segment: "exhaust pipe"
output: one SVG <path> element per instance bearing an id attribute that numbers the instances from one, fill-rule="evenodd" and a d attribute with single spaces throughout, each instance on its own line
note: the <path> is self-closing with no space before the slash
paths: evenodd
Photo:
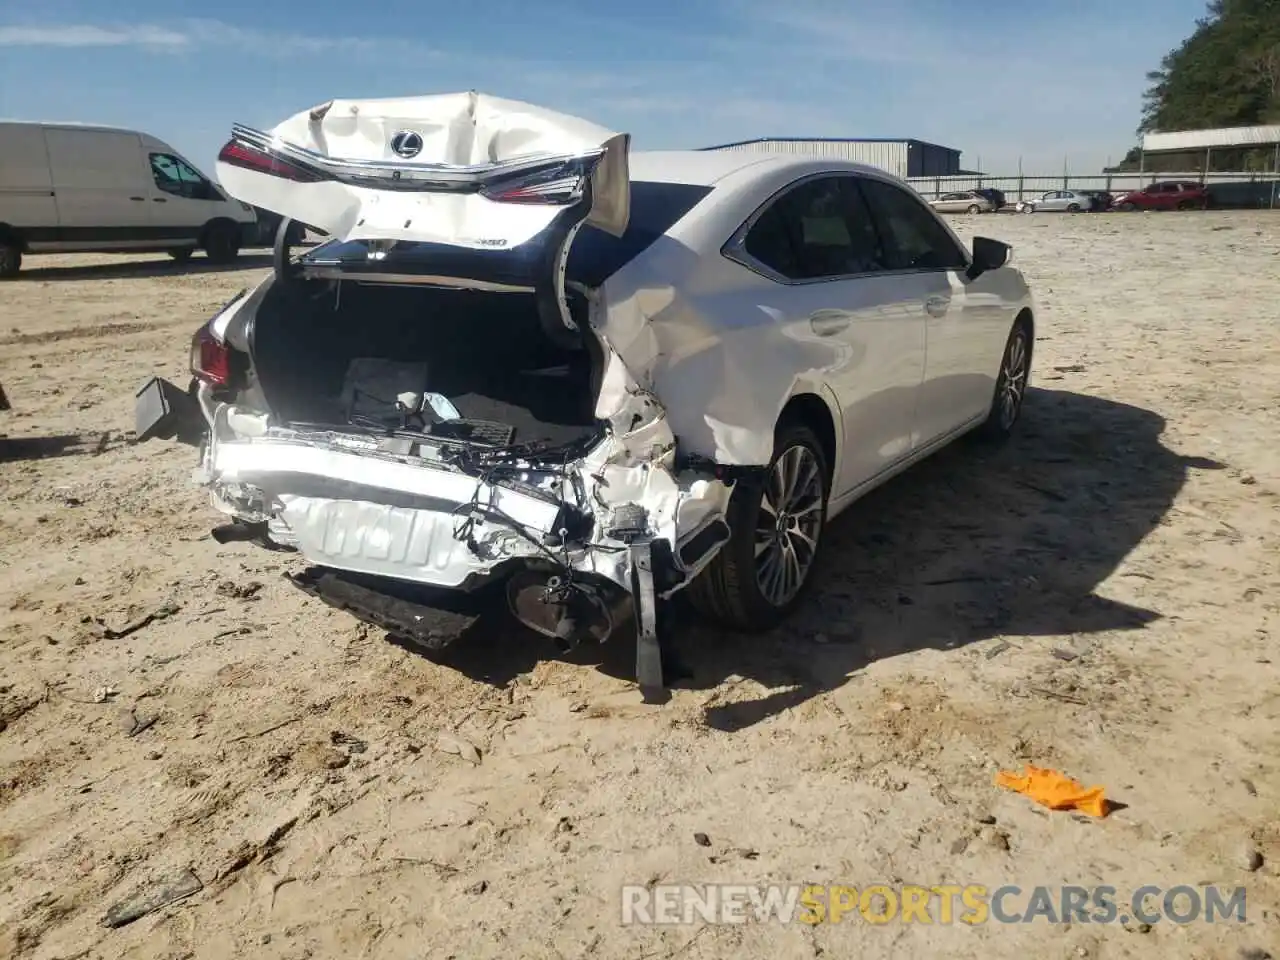
<path id="1" fill-rule="evenodd" d="M 514 574 L 507 584 L 508 607 L 517 621 L 536 632 L 551 639 L 561 654 L 568 654 L 584 642 L 602 643 L 612 634 L 616 625 L 615 606 L 601 587 L 588 581 L 572 579 L 566 573 L 534 570 L 525 570 Z"/>

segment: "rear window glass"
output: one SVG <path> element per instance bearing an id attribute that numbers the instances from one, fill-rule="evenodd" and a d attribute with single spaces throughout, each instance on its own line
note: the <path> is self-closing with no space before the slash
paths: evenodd
<path id="1" fill-rule="evenodd" d="M 340 264 L 372 273 L 383 272 L 435 273 L 509 284 L 534 284 L 543 270 L 546 230 L 520 246 L 498 250 L 477 250 L 437 243 L 415 242 L 398 244 L 383 260 L 371 266 L 366 240 L 334 241 L 303 254 L 302 261 L 313 264 Z M 712 191 L 710 186 L 639 181 L 631 184 L 629 226 L 620 238 L 590 226 L 583 226 L 573 241 L 566 269 L 567 279 L 597 287 L 656 241 Z"/>
<path id="2" fill-rule="evenodd" d="M 598 286 L 650 246 L 686 215 L 711 192 L 712 188 L 704 185 L 633 181 L 631 187 L 629 226 L 621 237 L 615 237 L 591 226 L 583 226 L 571 246 L 566 272 L 569 279 L 591 286 Z"/>

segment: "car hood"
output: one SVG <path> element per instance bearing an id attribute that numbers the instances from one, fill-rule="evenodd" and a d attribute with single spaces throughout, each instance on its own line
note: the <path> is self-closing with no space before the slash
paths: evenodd
<path id="1" fill-rule="evenodd" d="M 312 226 L 339 240 L 416 241 L 490 250 L 517 247 L 549 228 L 559 218 L 588 223 L 616 236 L 624 232 L 630 215 L 629 136 L 538 106 L 473 92 L 389 99 L 333 100 L 292 116 L 267 131 L 237 125 L 217 162 L 218 179 L 236 199 Z"/>

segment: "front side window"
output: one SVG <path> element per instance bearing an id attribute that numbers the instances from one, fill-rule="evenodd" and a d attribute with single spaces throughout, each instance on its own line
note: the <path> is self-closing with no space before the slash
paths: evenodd
<path id="1" fill-rule="evenodd" d="M 827 279 L 882 270 L 887 266 L 869 209 L 849 177 L 826 177 L 805 182 L 793 188 L 774 201 L 755 222 L 746 235 L 743 247 L 751 257 L 789 280 Z"/>
<path id="2" fill-rule="evenodd" d="M 901 188 L 882 180 L 865 178 L 859 182 L 883 241 L 888 270 L 918 270 L 965 269 L 968 260 L 963 251 L 932 211 Z"/>
<path id="3" fill-rule="evenodd" d="M 187 198 L 204 200 L 215 198 L 212 186 L 206 179 L 181 159 L 171 155 L 154 153 L 149 156 L 154 180 L 157 187 L 166 193 Z"/>

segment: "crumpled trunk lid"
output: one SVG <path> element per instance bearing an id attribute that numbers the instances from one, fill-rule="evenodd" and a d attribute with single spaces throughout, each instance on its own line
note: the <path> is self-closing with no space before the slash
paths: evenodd
<path id="1" fill-rule="evenodd" d="M 484 250 L 515 248 L 537 236 L 568 209 L 575 209 L 578 219 L 618 236 L 625 230 L 629 216 L 628 135 L 530 104 L 470 92 L 409 98 L 331 101 L 291 117 L 267 132 L 237 125 L 216 164 L 220 181 L 235 198 L 307 224 L 343 240 L 417 241 Z"/>

